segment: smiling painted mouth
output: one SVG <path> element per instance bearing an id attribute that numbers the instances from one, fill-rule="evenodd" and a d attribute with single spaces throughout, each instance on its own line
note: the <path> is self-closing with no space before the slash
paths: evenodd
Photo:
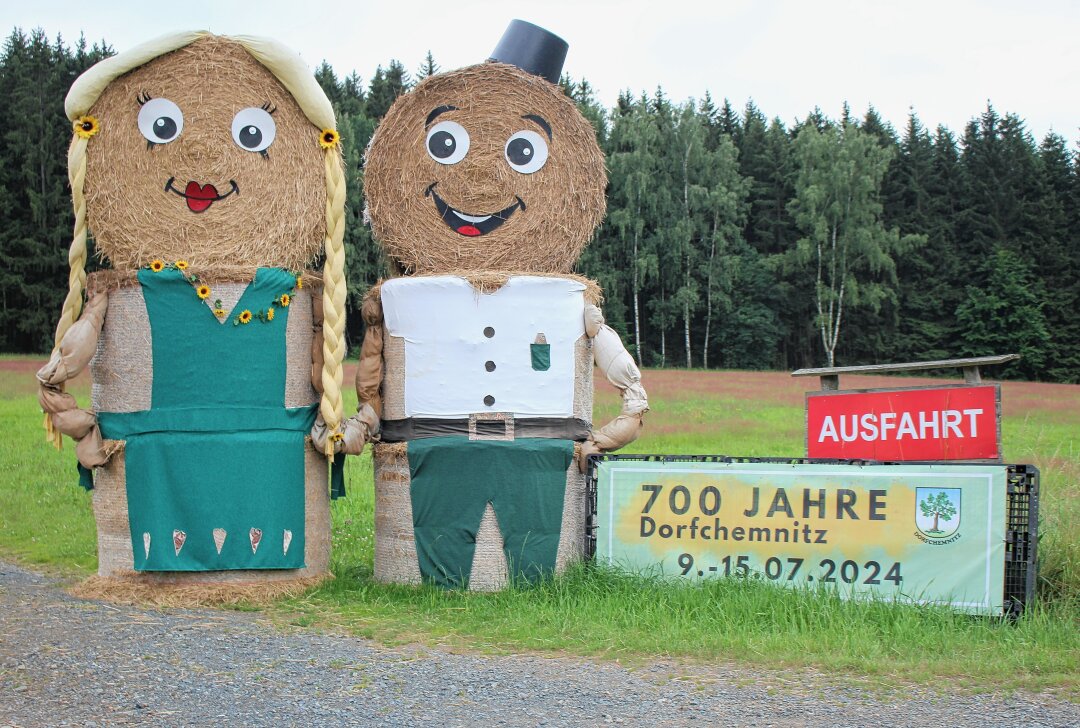
<path id="1" fill-rule="evenodd" d="M 194 181 L 189 181 L 184 192 L 180 191 L 173 186 L 175 176 L 166 182 L 165 191 L 170 191 L 185 199 L 188 207 L 193 213 L 200 213 L 209 208 L 213 203 L 223 199 L 234 193 L 239 194 L 238 185 L 234 180 L 230 180 L 230 190 L 223 194 L 219 194 L 215 186 L 209 183 L 202 185 Z"/>
<path id="2" fill-rule="evenodd" d="M 434 192 L 437 182 L 433 182 L 425 191 L 425 195 L 432 198 L 438 213 L 444 222 L 453 230 L 459 234 L 471 237 L 479 236 L 491 232 L 506 222 L 517 209 L 526 210 L 526 205 L 521 198 L 515 196 L 515 203 L 496 213 L 485 215 L 470 215 L 457 210 L 451 207 Z"/>

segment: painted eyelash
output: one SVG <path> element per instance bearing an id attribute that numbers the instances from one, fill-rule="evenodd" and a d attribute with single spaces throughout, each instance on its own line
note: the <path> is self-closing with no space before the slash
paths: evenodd
<path id="1" fill-rule="evenodd" d="M 268 101 L 260 107 L 261 108 L 268 113 L 272 115 L 277 111 L 276 105 L 272 104 L 272 103 Z"/>
<path id="2" fill-rule="evenodd" d="M 137 95 L 136 99 L 140 106 L 144 105 L 146 103 L 153 98 L 145 91 L 140 91 Z"/>
<path id="3" fill-rule="evenodd" d="M 270 159 L 269 155 L 268 150 L 264 149 L 265 150 L 260 150 L 259 154 L 261 155 L 263 159 L 268 160 Z M 273 112 L 269 112 L 267 113 L 271 113 Z"/>

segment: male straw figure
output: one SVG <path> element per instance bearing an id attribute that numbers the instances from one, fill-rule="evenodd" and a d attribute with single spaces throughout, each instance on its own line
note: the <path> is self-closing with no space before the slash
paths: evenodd
<path id="1" fill-rule="evenodd" d="M 647 402 L 636 366 L 595 305 L 601 296 L 595 283 L 569 273 L 604 213 L 605 169 L 593 129 L 557 85 L 567 44 L 534 25 L 514 20 L 489 62 L 433 76 L 396 101 L 375 133 L 366 159 L 367 210 L 376 237 L 402 275 L 383 282 L 365 301 L 366 333 L 357 380 L 359 400 L 382 414 L 382 443 L 376 447 L 376 578 L 388 581 L 430 580 L 447 587 L 498 588 L 510 577 L 534 580 L 584 555 L 584 467 L 587 454 L 618 448 L 637 437 Z M 623 394 L 623 414 L 600 430 L 591 429 L 593 359 Z"/>
<path id="2" fill-rule="evenodd" d="M 326 454 L 364 441 L 360 423 L 343 428 L 340 399 L 344 296 L 342 235 L 344 184 L 331 104 L 297 55 L 268 39 L 218 37 L 198 32 L 167 35 L 100 62 L 77 80 L 65 102 L 76 131 L 69 156 L 76 221 L 69 292 L 57 331 L 57 347 L 49 364 L 39 372 L 42 404 L 51 427 L 76 439 L 80 464 L 97 470 L 94 503 L 98 525 L 100 575 L 117 577 L 131 570 L 161 573 L 158 583 L 210 579 L 257 582 L 327 574 L 330 536 L 326 483 Z M 62 386 L 92 358 L 92 412 L 79 410 Z M 87 226 L 112 269 L 85 276 Z M 323 248 L 327 257 L 322 279 L 301 270 Z M 85 289 L 90 296 L 77 323 Z"/>

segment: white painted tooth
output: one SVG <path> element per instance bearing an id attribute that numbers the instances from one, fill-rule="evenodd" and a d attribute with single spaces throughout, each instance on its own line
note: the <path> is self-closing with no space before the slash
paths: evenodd
<path id="1" fill-rule="evenodd" d="M 453 210 L 454 214 L 467 222 L 476 223 L 480 223 L 486 221 L 492 217 L 492 215 L 474 216 L 465 214 L 457 210 Z"/>

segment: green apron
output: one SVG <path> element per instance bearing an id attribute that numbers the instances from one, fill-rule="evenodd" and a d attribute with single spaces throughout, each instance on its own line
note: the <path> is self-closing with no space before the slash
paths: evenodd
<path id="1" fill-rule="evenodd" d="M 466 587 L 474 558 L 477 533 L 488 502 L 492 505 L 503 539 L 511 579 L 533 583 L 554 573 L 561 529 L 567 471 L 574 458 L 574 441 L 528 437 L 512 441 L 470 441 L 467 437 L 449 436 L 409 440 L 407 453 L 411 479 L 410 492 L 418 562 L 422 578 L 447 589 Z"/>
<path id="2" fill-rule="evenodd" d="M 134 413 L 97 413 L 104 438 L 126 440 L 125 461 L 128 510 L 136 571 L 193 571 L 243 569 L 296 569 L 305 566 L 305 437 L 315 420 L 317 404 L 292 409 L 284 407 L 287 309 L 275 302 L 295 288 L 295 275 L 279 269 L 261 267 L 230 315 L 220 322 L 180 270 L 139 271 L 152 337 L 153 376 L 151 409 Z M 264 311 L 276 303 L 274 319 L 267 321 L 254 317 L 247 323 L 237 323 L 239 313 Z"/>

